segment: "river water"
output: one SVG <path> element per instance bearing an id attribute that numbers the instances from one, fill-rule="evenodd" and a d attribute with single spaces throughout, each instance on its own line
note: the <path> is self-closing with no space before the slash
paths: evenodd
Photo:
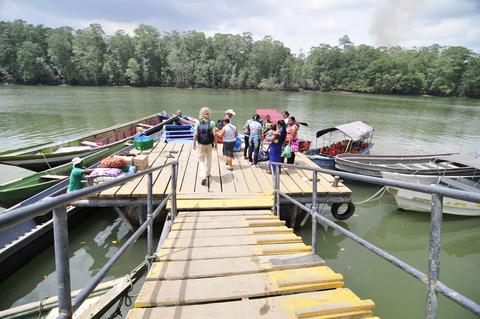
<path id="1" fill-rule="evenodd" d="M 418 97 L 301 92 L 295 93 L 196 89 L 63 87 L 0 86 L 0 125 L 4 133 L 0 136 L 0 151 L 26 145 L 58 140 L 121 123 L 164 110 L 171 113 L 180 108 L 184 114 L 197 115 L 200 106 L 207 105 L 213 109 L 215 118 L 221 118 L 225 109 L 232 108 L 237 112 L 233 124 L 240 125 L 252 115 L 256 108 L 276 108 L 280 111 L 287 110 L 298 119 L 309 123 L 308 127 L 301 127 L 301 137 L 314 139 L 316 130 L 358 120 L 365 121 L 375 128 L 373 153 L 461 152 L 468 153 L 480 148 L 480 100 Z M 330 229 L 319 226 L 318 253 L 334 270 L 345 275 L 345 285 L 363 299 L 372 299 L 376 302 L 375 314 L 384 318 L 422 318 L 425 312 L 425 287 L 395 267 L 348 239 Z M 359 205 L 353 217 L 339 224 L 425 272 L 427 268 L 429 214 L 409 212 L 398 210 L 391 195 L 385 194 L 380 200 Z M 441 281 L 476 301 L 480 303 L 480 287 L 477 273 L 480 262 L 480 218 L 444 216 L 442 235 L 441 270 Z M 71 258 L 74 290 L 78 288 L 103 265 L 107 257 L 111 256 L 128 233 L 125 225 L 109 210 L 99 210 L 71 233 Z M 38 300 L 56 294 L 53 249 L 47 249 L 0 285 L 0 309 Z M 109 273 L 110 278 L 121 276 L 143 259 L 144 243 L 141 239 L 122 262 Z M 460 307 L 442 297 L 439 306 L 439 318 L 475 318 Z M 347 186 L 353 190 L 353 202 L 363 201 L 380 189 L 376 186 L 346 181 Z M 0 165 L 0 183 L 30 173 L 23 170 Z M 310 226 L 308 222 L 305 227 L 297 231 L 307 243 L 311 243 Z"/>

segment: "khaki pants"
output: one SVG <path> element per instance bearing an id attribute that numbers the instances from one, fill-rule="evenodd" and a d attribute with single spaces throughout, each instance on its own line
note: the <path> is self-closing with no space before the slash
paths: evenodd
<path id="1" fill-rule="evenodd" d="M 212 145 L 208 145 L 198 144 L 198 153 L 199 169 L 200 177 L 203 179 L 209 177 L 210 175 L 212 163 L 212 152 L 213 148 Z"/>

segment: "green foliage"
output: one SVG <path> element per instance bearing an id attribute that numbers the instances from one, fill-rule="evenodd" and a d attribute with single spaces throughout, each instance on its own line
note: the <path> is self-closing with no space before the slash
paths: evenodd
<path id="1" fill-rule="evenodd" d="M 436 44 L 412 50 L 395 47 L 374 47 L 366 45 L 355 45 L 347 35 L 340 37 L 337 46 L 322 44 L 311 48 L 307 55 L 294 55 L 283 43 L 268 36 L 255 42 L 250 33 L 236 34 L 216 34 L 210 37 L 198 31 L 161 33 L 153 26 L 140 24 L 131 35 L 120 30 L 107 37 L 99 24 L 92 24 L 87 28 L 76 31 L 69 27 L 52 29 L 30 25 L 20 19 L 10 22 L 0 21 L 0 82 L 33 84 L 40 83 L 52 84 L 57 83 L 91 85 L 114 85 L 198 87 L 279 90 L 339 90 L 369 93 L 452 96 L 480 97 L 480 55 L 462 47 L 442 47 Z"/>

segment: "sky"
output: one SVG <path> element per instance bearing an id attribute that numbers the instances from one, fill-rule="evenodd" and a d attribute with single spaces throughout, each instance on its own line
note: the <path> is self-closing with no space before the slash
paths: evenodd
<path id="1" fill-rule="evenodd" d="M 243 0 L 230 1 L 226 0 L 135 0 L 0 0 L 0 20 L 7 21 L 22 19 L 31 24 L 42 24 L 49 27 L 71 26 L 76 29 L 87 27 L 90 23 L 100 23 L 107 34 L 111 34 L 120 29 L 132 34 L 134 29 L 141 23 L 156 26 L 161 32 L 194 30 L 203 32 L 210 36 L 216 33 L 240 34 L 244 32 L 251 32 L 256 41 L 268 35 L 282 42 L 295 53 L 308 53 L 311 47 L 324 43 L 334 45 L 338 44 L 338 39 L 347 34 L 355 45 L 366 44 L 376 46 L 390 46 L 397 45 L 407 48 L 427 46 L 435 43 L 446 46 L 461 45 L 480 53 L 480 0 Z"/>

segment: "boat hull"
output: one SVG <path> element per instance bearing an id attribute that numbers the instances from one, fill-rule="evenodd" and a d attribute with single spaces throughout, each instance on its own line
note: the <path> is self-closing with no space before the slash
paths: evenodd
<path id="1" fill-rule="evenodd" d="M 404 210 L 422 212 L 431 212 L 431 194 L 424 193 L 393 187 L 387 187 L 387 191 L 393 195 L 398 206 Z M 480 216 L 480 203 L 474 203 L 452 198 L 444 197 L 443 200 L 443 213 L 447 214 L 463 216 Z M 426 185 L 438 185 L 440 178 L 439 176 L 422 176 L 398 174 L 382 172 L 382 176 L 387 179 L 391 179 L 400 181 Z"/>
<path id="2" fill-rule="evenodd" d="M 307 157 L 319 166 L 327 168 L 335 168 L 336 165 L 335 160 L 335 156 L 331 156 L 326 154 L 319 154 L 318 152 L 314 153 L 314 152 L 309 151 L 305 153 Z M 370 151 L 374 144 L 370 144 L 367 148 L 363 149 L 359 154 L 369 154 Z"/>
<path id="3" fill-rule="evenodd" d="M 335 167 L 340 170 L 352 173 L 376 177 L 382 177 L 381 171 L 394 173 L 423 175 L 470 176 L 475 174 L 475 168 L 469 167 L 457 167 L 445 168 L 432 164 L 438 157 L 451 155 L 453 154 L 436 154 L 420 156 L 416 155 L 368 155 L 346 154 L 342 154 L 335 157 Z M 423 166 L 427 163 L 430 167 Z"/>

